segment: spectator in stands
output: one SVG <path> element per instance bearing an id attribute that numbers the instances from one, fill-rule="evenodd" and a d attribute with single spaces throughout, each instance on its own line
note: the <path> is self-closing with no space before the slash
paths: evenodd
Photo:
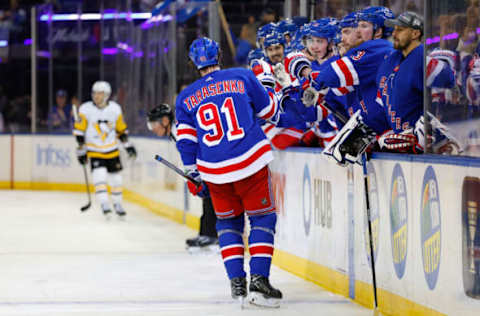
<path id="1" fill-rule="evenodd" d="M 29 96 L 21 96 L 12 100 L 5 111 L 5 116 L 4 118 L 7 122 L 8 127 L 9 131 L 13 133 L 20 132 L 28 132 L 30 127 L 30 122 L 31 116 L 29 110 L 30 104 L 31 104 Z"/>
<path id="2" fill-rule="evenodd" d="M 48 116 L 48 124 L 50 131 L 55 132 L 67 132 L 71 131 L 72 127 L 72 118 L 71 114 L 72 108 L 70 104 L 67 104 L 67 92 L 64 90 L 58 90 L 56 94 L 56 105 L 52 107 L 52 108 Z"/>
<path id="3" fill-rule="evenodd" d="M 276 14 L 274 10 L 270 8 L 265 8 L 267 9 L 264 9 L 261 15 L 261 21 L 260 26 L 262 26 L 272 22 L 276 22 L 277 18 Z"/>
<path id="4" fill-rule="evenodd" d="M 257 25 L 255 17 L 253 15 L 249 15 L 251 16 L 248 16 L 248 22 L 242 26 L 240 34 L 240 38 L 244 40 L 248 41 L 251 46 L 251 47 L 255 47 L 256 43 L 256 35 Z"/>

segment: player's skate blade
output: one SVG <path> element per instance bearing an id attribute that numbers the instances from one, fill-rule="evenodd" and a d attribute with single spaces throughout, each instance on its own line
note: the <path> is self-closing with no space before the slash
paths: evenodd
<path id="1" fill-rule="evenodd" d="M 126 213 L 122 206 L 123 205 L 118 204 L 114 204 L 115 213 L 117 214 L 120 220 L 124 220 L 126 215 Z"/>
<path id="2" fill-rule="evenodd" d="M 273 288 L 269 282 L 268 278 L 261 275 L 255 274 L 251 276 L 251 280 L 249 288 L 248 302 L 252 305 L 263 307 L 276 308 L 280 307 L 280 301 L 282 298 L 282 293 L 277 289 Z"/>
<path id="3" fill-rule="evenodd" d="M 112 211 L 109 209 L 103 209 L 102 211 L 104 216 L 106 220 L 110 220 L 111 219 Z"/>

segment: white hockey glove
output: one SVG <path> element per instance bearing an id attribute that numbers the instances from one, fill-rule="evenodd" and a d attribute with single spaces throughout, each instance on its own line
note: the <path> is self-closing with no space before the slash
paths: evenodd
<path id="1" fill-rule="evenodd" d="M 367 148 L 375 139 L 376 133 L 370 128 L 364 124 L 360 115 L 360 110 L 358 110 L 347 122 L 335 137 L 323 151 L 322 153 L 329 157 L 332 157 L 339 165 L 346 166 L 350 163 L 356 163 L 361 159 L 361 155 L 365 152 Z"/>
<path id="2" fill-rule="evenodd" d="M 287 87 L 291 85 L 291 82 L 290 77 L 286 72 L 283 63 L 280 62 L 273 66 L 274 76 L 275 78 L 279 83 L 282 87 Z"/>
<path id="3" fill-rule="evenodd" d="M 314 106 L 317 102 L 320 92 L 310 86 L 305 90 L 303 91 L 301 101 L 302 99 L 302 103 L 307 107 Z"/>

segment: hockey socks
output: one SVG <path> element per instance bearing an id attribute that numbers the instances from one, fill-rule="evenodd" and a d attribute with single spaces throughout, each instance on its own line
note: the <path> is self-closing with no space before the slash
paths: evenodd
<path id="1" fill-rule="evenodd" d="M 265 215 L 249 217 L 251 229 L 249 239 L 249 251 L 251 256 L 250 263 L 250 275 L 258 274 L 268 278 L 270 270 L 271 262 L 274 249 L 274 240 L 275 228 L 277 217 L 275 212 Z"/>
<path id="2" fill-rule="evenodd" d="M 243 214 L 237 217 L 226 219 L 218 219 L 216 224 L 220 249 L 224 263 L 229 279 L 240 277 L 242 278 L 246 276 L 244 269 L 244 247 L 243 240 L 244 218 Z"/>

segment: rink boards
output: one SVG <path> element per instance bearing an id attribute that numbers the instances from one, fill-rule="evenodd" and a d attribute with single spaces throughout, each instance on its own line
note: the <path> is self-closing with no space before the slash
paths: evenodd
<path id="1" fill-rule="evenodd" d="M 480 311 L 480 165 L 479 159 L 377 154 L 369 164 L 369 198 L 371 207 L 374 251 L 380 310 L 387 315 L 479 315 Z M 294 149 L 275 153 L 275 161 L 271 164 L 272 178 L 279 217 L 277 227 L 275 264 L 293 273 L 352 299 L 363 305 L 371 307 L 373 299 L 363 176 L 361 167 L 343 168 L 325 159 L 318 149 Z M 0 135 L 0 145 L 3 149 L 0 167 L 0 188 L 67 190 L 85 190 L 83 172 L 75 158 L 75 142 L 72 136 L 31 135 Z M 198 228 L 198 218 L 201 214 L 201 200 L 190 196 L 182 179 L 152 158 L 158 154 L 180 166 L 179 156 L 173 144 L 165 140 L 132 137 L 139 153 L 136 161 L 130 161 L 122 154 L 124 166 L 125 198 L 138 203 L 157 213 L 194 228 Z"/>

